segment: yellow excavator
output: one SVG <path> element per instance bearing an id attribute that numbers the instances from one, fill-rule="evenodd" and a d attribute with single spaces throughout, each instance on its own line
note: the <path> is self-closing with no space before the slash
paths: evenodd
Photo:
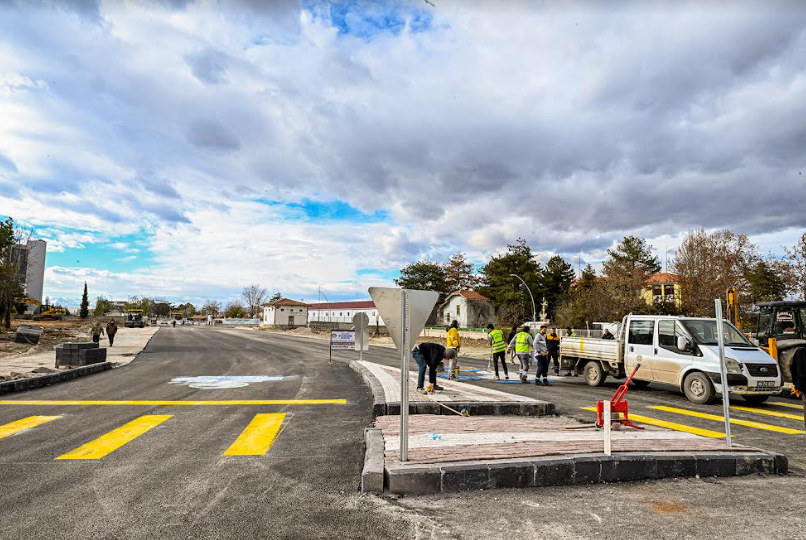
<path id="1" fill-rule="evenodd" d="M 64 316 L 68 314 L 66 309 L 61 307 L 57 307 L 46 305 L 42 305 L 38 314 L 33 317 L 33 321 L 56 320 L 62 320 Z"/>

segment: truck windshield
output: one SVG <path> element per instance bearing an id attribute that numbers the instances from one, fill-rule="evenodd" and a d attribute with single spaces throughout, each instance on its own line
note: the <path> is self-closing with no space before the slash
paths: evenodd
<path id="1" fill-rule="evenodd" d="M 718 341 L 717 324 L 715 320 L 705 320 L 685 319 L 681 321 L 684 326 L 699 344 L 706 345 L 717 345 Z M 725 320 L 724 325 L 725 336 L 724 337 L 725 346 L 753 346 L 742 333 L 731 324 Z"/>

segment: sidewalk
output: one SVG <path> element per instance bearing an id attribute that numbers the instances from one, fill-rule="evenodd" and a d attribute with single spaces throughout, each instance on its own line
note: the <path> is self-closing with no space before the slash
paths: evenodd
<path id="1" fill-rule="evenodd" d="M 107 362 L 113 363 L 117 365 L 124 365 L 132 361 L 145 347 L 159 327 L 147 327 L 145 328 L 120 328 L 115 339 L 115 345 L 107 348 Z M 9 376 L 12 372 L 28 376 L 33 371 L 40 368 L 56 371 L 55 366 L 55 349 L 47 352 L 26 355 L 26 354 L 0 359 L 0 376 Z M 101 347 L 108 346 L 108 341 L 104 335 L 101 341 Z"/>
<path id="2" fill-rule="evenodd" d="M 437 383 L 445 389 L 429 395 L 420 394 L 416 391 L 417 381 L 417 370 L 412 370 L 409 374 L 409 409 L 411 414 L 442 414 L 455 415 L 446 406 L 460 412 L 463 408 L 473 415 L 496 415 L 509 414 L 531 416 L 554 414 L 554 404 L 545 401 L 482 387 L 440 378 Z M 400 392 L 400 369 L 365 361 L 352 361 L 349 366 L 360 373 L 372 391 L 374 399 L 373 413 L 377 416 L 389 414 L 399 414 L 401 397 Z"/>

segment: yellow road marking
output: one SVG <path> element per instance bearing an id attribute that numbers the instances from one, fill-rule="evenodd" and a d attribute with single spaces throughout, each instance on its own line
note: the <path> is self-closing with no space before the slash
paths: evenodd
<path id="1" fill-rule="evenodd" d="M 750 421 L 731 418 L 730 421 L 733 424 L 764 430 L 787 434 L 801 434 L 806 433 L 805 431 L 798 430 Z M 664 406 L 651 406 L 648 408 L 684 415 L 711 420 L 720 422 L 724 422 L 724 417 L 720 415 L 716 415 L 704 413 Z"/>
<path id="2" fill-rule="evenodd" d="M 796 409 L 803 410 L 803 405 L 801 405 L 790 403 L 779 402 L 775 401 L 770 401 L 772 402 L 768 402 L 768 404 L 778 406 Z"/>
<path id="3" fill-rule="evenodd" d="M 764 409 L 755 408 L 740 406 L 735 406 L 731 405 L 731 409 L 766 415 L 780 418 L 784 418 L 791 419 L 803 422 L 803 415 L 798 415 L 785 413 Z"/>
<path id="4" fill-rule="evenodd" d="M 20 433 L 56 419 L 61 418 L 61 416 L 31 416 L 0 426 L 0 439 Z"/>
<path id="5" fill-rule="evenodd" d="M 0 400 L 0 405 L 39 405 L 94 406 L 172 406 L 176 405 L 211 406 L 229 406 L 238 405 L 242 406 L 255 405 L 313 405 L 336 404 L 347 404 L 347 399 L 310 399 L 308 400 L 235 400 L 227 401 L 159 400 L 137 400 L 125 401 L 95 400 Z"/>
<path id="6" fill-rule="evenodd" d="M 630 413 L 629 417 L 636 422 L 679 431 L 690 433 L 709 438 L 725 438 L 725 434 L 718 432 L 663 420 L 634 414 Z M 583 410 L 596 411 L 595 407 L 588 407 Z"/>
<path id="7" fill-rule="evenodd" d="M 256 456 L 263 455 L 270 449 L 281 430 L 286 413 L 273 413 L 271 414 L 256 414 L 250 423 L 243 431 L 233 444 L 225 451 L 223 455 L 230 456 Z"/>
<path id="8" fill-rule="evenodd" d="M 61 460 L 83 460 L 100 459 L 147 432 L 153 428 L 171 418 L 174 415 L 148 415 L 142 416 L 91 441 L 57 458 Z"/>

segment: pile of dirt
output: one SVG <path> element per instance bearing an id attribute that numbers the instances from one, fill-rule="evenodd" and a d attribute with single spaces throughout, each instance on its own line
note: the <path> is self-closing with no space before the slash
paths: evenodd
<path id="1" fill-rule="evenodd" d="M 299 327 L 289 331 L 287 332 L 293 334 L 298 335 L 315 335 L 318 333 L 308 327 Z"/>

